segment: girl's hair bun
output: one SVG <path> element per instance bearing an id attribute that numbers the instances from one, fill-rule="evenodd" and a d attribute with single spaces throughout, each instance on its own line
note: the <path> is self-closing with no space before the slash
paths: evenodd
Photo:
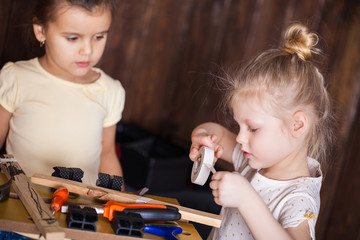
<path id="1" fill-rule="evenodd" d="M 290 54 L 296 54 L 301 60 L 306 61 L 310 59 L 313 53 L 318 53 L 319 49 L 315 48 L 315 46 L 318 42 L 319 38 L 315 33 L 311 33 L 309 29 L 305 26 L 301 24 L 294 24 L 289 27 L 285 33 L 282 49 L 286 52 Z"/>

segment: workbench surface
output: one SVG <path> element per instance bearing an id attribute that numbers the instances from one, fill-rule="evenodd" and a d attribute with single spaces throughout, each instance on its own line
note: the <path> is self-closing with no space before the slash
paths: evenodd
<path id="1" fill-rule="evenodd" d="M 12 197 L 3 202 L 0 202 L 0 230 L 13 231 L 32 238 L 41 239 L 45 239 L 39 236 L 39 232 L 32 220 L 29 219 L 29 215 L 26 210 L 21 201 L 18 199 Z M 81 230 L 67 228 L 66 219 L 66 214 L 58 212 L 54 215 L 63 229 L 67 239 L 109 240 L 116 239 L 140 239 L 137 237 L 131 237 L 119 235 L 115 235 L 108 220 L 101 215 L 98 215 L 98 220 L 96 223 L 96 232 Z M 181 240 L 193 240 L 202 239 L 201 237 L 192 224 L 186 222 L 179 221 L 175 222 L 171 222 L 170 224 L 182 227 L 183 233 L 176 236 Z M 104 203 L 89 197 L 70 194 L 68 201 L 89 204 L 96 204 L 100 206 Z M 40 196 L 44 198 L 45 202 L 49 201 L 54 190 L 50 188 L 38 185 L 35 185 Z M 151 198 L 169 203 L 178 204 L 176 199 L 152 196 L 150 196 Z M 143 239 L 166 239 L 152 234 L 144 233 Z M 11 196 L 17 195 L 12 191 Z"/>

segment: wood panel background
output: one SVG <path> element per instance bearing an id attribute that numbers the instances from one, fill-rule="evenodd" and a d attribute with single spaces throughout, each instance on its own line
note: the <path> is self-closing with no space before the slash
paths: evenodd
<path id="1" fill-rule="evenodd" d="M 221 94 L 216 87 L 216 78 L 212 77 L 220 72 L 223 67 L 240 63 L 261 51 L 277 45 L 281 37 L 281 33 L 290 23 L 299 22 L 307 24 L 320 35 L 326 58 L 320 62 L 327 78 L 329 88 L 339 114 L 338 147 L 333 156 L 333 164 L 325 180 L 322 191 L 322 206 L 317 227 L 317 239 L 360 239 L 360 193 L 359 189 L 360 177 L 360 56 L 360 4 L 358 0 L 133 0 L 129 1 L 121 0 L 119 4 L 105 54 L 99 65 L 110 75 L 122 82 L 127 94 L 123 120 L 140 126 L 185 148 L 190 146 L 190 133 L 197 124 L 206 121 L 216 121 L 227 124 L 226 117 L 219 105 Z M 1 0 L 0 5 L 0 67 L 7 62 L 34 57 L 42 51 L 36 46 L 30 48 L 29 40 L 21 34 L 25 17 L 34 0 Z"/>

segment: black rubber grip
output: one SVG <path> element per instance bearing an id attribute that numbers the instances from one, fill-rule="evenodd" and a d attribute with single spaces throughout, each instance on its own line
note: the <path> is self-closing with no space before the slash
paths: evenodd
<path id="1" fill-rule="evenodd" d="M 181 214 L 178 212 L 170 209 L 150 208 L 127 208 L 122 211 L 122 212 L 127 213 L 135 213 L 140 214 L 144 221 L 176 221 L 180 219 L 181 219 Z"/>

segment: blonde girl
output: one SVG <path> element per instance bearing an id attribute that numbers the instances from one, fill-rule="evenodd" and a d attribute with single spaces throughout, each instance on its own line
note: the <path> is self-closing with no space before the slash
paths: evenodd
<path id="1" fill-rule="evenodd" d="M 239 127 L 237 135 L 217 123 L 204 123 L 194 129 L 192 135 L 192 144 L 189 156 L 194 162 L 200 147 L 204 145 L 215 149 L 215 157 L 233 163 L 236 172 L 218 172 L 213 175 L 210 184 L 215 202 L 223 207 L 221 213 L 223 220 L 221 227 L 212 231 L 208 239 L 315 239 L 315 226 L 320 207 L 320 190 L 323 177 L 320 166 L 326 164 L 328 148 L 333 141 L 332 114 L 329 97 L 325 87 L 323 76 L 311 61 L 312 55 L 319 52 L 315 47 L 319 38 L 305 26 L 300 24 L 294 24 L 287 29 L 281 47 L 263 52 L 248 62 L 240 70 L 226 76 L 230 86 L 227 101 L 232 111 L 233 117 Z"/>

